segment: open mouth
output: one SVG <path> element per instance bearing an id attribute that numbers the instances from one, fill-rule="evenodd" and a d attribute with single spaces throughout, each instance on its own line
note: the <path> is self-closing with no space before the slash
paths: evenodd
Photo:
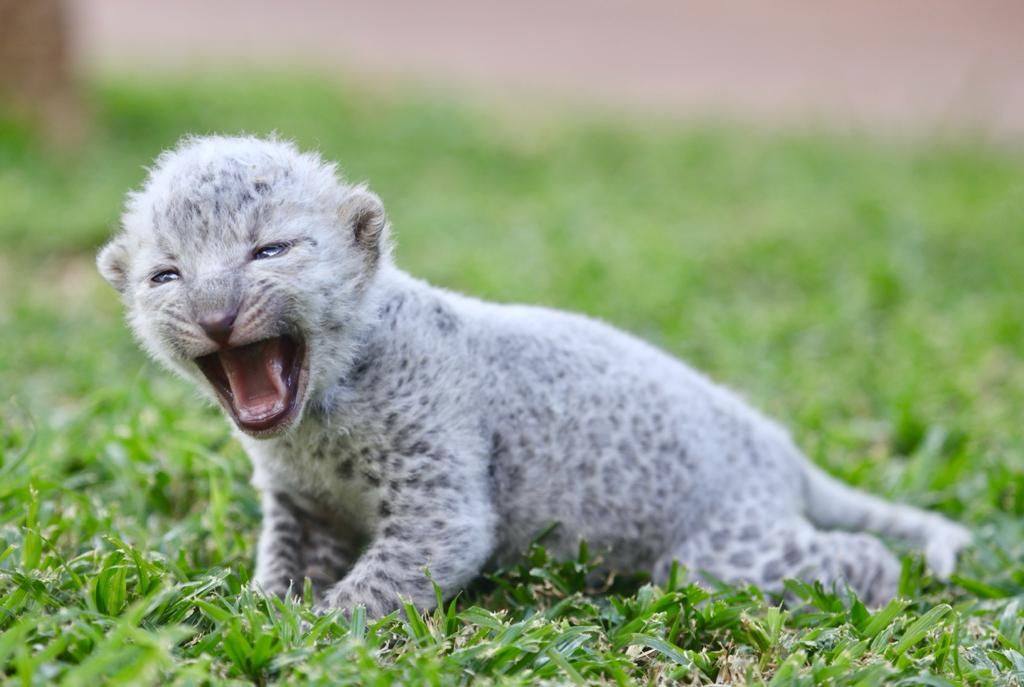
<path id="1" fill-rule="evenodd" d="M 244 430 L 255 433 L 267 432 L 278 428 L 290 420 L 296 410 L 305 351 L 303 343 L 288 336 L 278 336 L 242 346 L 226 349 L 196 359 L 197 365 L 212 385 L 223 402 L 230 410 L 237 424 Z"/>

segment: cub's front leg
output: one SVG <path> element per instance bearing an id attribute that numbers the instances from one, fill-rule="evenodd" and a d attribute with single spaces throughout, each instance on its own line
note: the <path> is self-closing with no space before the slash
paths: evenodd
<path id="1" fill-rule="evenodd" d="M 306 577 L 310 578 L 317 596 L 344 576 L 353 563 L 356 545 L 352 538 L 334 523 L 301 506 L 286 492 L 268 491 L 263 494 L 263 519 L 257 554 L 256 582 L 266 592 L 283 597 L 289 593 L 299 596 Z"/>
<path id="2" fill-rule="evenodd" d="M 418 609 L 430 608 L 436 601 L 433 583 L 437 583 L 446 599 L 452 596 L 481 572 L 493 548 L 495 517 L 487 485 L 485 464 L 473 465 L 460 462 L 453 455 L 433 453 L 420 455 L 389 454 L 384 461 L 387 471 L 378 508 L 380 515 L 372 540 L 345 577 L 325 593 L 315 610 L 321 614 L 338 609 L 348 611 L 363 605 L 370 617 L 380 617 L 400 608 L 402 599 L 410 600 Z"/>

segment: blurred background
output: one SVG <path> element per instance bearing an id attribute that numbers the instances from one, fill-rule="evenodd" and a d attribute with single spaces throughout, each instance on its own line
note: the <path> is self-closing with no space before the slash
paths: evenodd
<path id="1" fill-rule="evenodd" d="M 1014 0 L 863 2 L 817 3 L 799 0 L 760 3 L 582 0 L 550 3 L 533 0 L 515 4 L 458 0 L 420 3 L 398 0 L 364 3 L 299 0 L 288 4 L 257 0 L 185 0 L 171 4 L 152 0 L 7 0 L 7 47 L 30 61 L 72 61 L 74 66 L 9 66 L 34 88 L 50 89 L 35 80 L 66 82 L 68 71 L 150 72 L 235 67 L 278 71 L 312 68 L 367 82 L 399 83 L 406 81 L 509 101 L 554 102 L 636 113 L 652 111 L 687 117 L 722 117 L 749 122 L 931 134 L 953 132 L 1012 138 L 1024 134 L 1024 40 L 1024 6 Z"/>
<path id="2" fill-rule="evenodd" d="M 402 266 L 436 283 L 494 300 L 532 302 L 589 313 L 641 335 L 738 388 L 793 429 L 803 447 L 837 474 L 875 490 L 978 519 L 1024 512 L 1024 448 L 1019 430 L 1024 387 L 1024 283 L 1024 4 L 1016 0 L 723 3 L 607 0 L 544 2 L 253 0 L 0 0 L 0 408 L 4 482 L 14 495 L 45 479 L 55 494 L 83 487 L 123 504 L 127 529 L 145 512 L 205 522 L 210 470 L 244 493 L 240 532 L 251 524 L 256 502 L 244 485 L 248 467 L 215 411 L 201 407 L 186 388 L 146 362 L 129 337 L 115 294 L 94 273 L 93 252 L 116 229 L 124 193 L 141 182 L 147 163 L 186 133 L 278 133 L 339 162 L 349 179 L 369 181 L 390 210 Z M 219 547 L 215 561 L 250 558 L 213 524 L 175 531 L 195 540 L 159 544 L 184 550 Z"/>

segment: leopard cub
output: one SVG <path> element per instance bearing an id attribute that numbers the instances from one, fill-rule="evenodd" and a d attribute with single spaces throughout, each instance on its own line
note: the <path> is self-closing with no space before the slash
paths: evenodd
<path id="1" fill-rule="evenodd" d="M 187 139 L 159 157 L 140 191 L 129 194 L 120 231 L 97 257 L 101 274 L 121 293 L 134 335 L 154 358 L 195 385 L 222 407 L 254 464 L 254 483 L 263 493 L 263 519 L 255 578 L 265 591 L 284 595 L 311 578 L 320 610 L 363 606 L 375 617 L 397 609 L 403 597 L 422 607 L 434 604 L 433 582 L 449 597 L 488 567 L 519 555 L 537 534 L 558 523 L 544 542 L 556 555 L 572 556 L 583 538 L 610 569 L 650 571 L 662 580 L 676 560 L 697 576 L 757 584 L 776 593 L 788 576 L 853 587 L 868 603 L 881 604 L 896 593 L 901 564 L 871 531 L 922 547 L 937 575 L 950 575 L 969 532 L 939 515 L 885 501 L 846 487 L 811 465 L 780 427 L 678 360 L 629 335 L 587 317 L 536 307 L 487 303 L 428 285 L 399 270 L 390 257 L 389 227 L 380 199 L 363 186 L 346 184 L 332 165 L 279 140 L 217 136 Z"/>

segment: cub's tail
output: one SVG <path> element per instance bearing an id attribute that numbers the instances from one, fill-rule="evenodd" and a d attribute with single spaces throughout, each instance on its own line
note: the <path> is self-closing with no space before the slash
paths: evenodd
<path id="1" fill-rule="evenodd" d="M 971 542 L 971 534 L 966 528 L 940 515 L 902 504 L 891 503 L 877 497 L 852 488 L 833 478 L 807 461 L 804 476 L 805 515 L 817 526 L 828 529 L 841 529 L 853 531 L 868 531 L 906 541 L 922 549 L 928 565 L 934 574 L 944 580 L 954 572 L 958 552 Z"/>

